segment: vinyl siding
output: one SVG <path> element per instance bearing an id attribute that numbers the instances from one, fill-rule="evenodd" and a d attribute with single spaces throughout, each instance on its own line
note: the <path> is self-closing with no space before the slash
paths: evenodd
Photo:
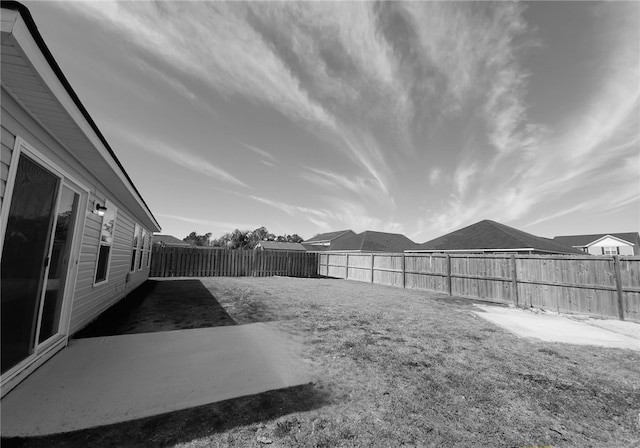
<path id="1" fill-rule="evenodd" d="M 148 278 L 149 270 L 145 266 L 140 270 L 133 273 L 129 273 L 132 250 L 132 245 L 135 222 L 126 211 L 118 209 L 115 222 L 114 237 L 109 264 L 109 268 L 107 281 L 94 286 L 94 280 L 97 258 L 101 221 L 100 217 L 88 211 L 79 263 L 78 275 L 70 325 L 70 334 L 77 332 L 103 312 L 141 284 Z M 101 201 L 104 195 L 97 195 L 91 194 L 89 201 L 90 205 L 95 200 Z"/>
<path id="2" fill-rule="evenodd" d="M 20 137 L 36 150 L 90 191 L 88 199 L 81 247 L 78 262 L 78 269 L 71 308 L 69 335 L 75 333 L 146 280 L 150 271 L 145 266 L 139 271 L 129 274 L 127 281 L 129 270 L 135 219 L 133 213 L 125 208 L 115 195 L 111 194 L 101 180 L 92 174 L 61 145 L 56 138 L 41 125 L 14 100 L 3 88 L 1 93 L 2 153 L 1 173 L 2 187 L 2 198 L 4 196 L 8 174 L 9 163 L 16 136 Z M 94 286 L 94 279 L 98 249 L 101 222 L 102 218 L 92 212 L 94 201 L 103 202 L 106 198 L 117 207 L 114 237 L 107 281 Z"/>
<path id="3" fill-rule="evenodd" d="M 634 250 L 633 246 L 622 245 L 618 242 L 606 247 L 619 247 L 619 255 L 634 255 Z M 594 255 L 603 255 L 602 250 L 603 246 L 599 245 L 593 245 L 588 248 L 588 253 Z"/>

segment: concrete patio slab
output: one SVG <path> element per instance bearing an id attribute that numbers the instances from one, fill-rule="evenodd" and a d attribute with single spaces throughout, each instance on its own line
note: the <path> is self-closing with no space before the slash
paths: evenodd
<path id="1" fill-rule="evenodd" d="M 102 337 L 72 340 L 70 345 L 40 368 L 1 400 L 1 424 L 3 437 L 48 435 L 121 422 L 282 388 L 309 383 L 313 379 L 310 369 L 299 355 L 299 346 L 290 336 L 277 329 L 277 324 L 254 323 L 245 325 Z"/>
<path id="2" fill-rule="evenodd" d="M 521 337 L 528 337 L 550 342 L 558 342 L 583 345 L 591 345 L 635 350 L 640 351 L 640 324 L 630 322 L 610 321 L 595 319 L 585 319 L 577 320 L 558 315 L 536 313 L 521 309 L 481 305 L 475 305 L 482 310 L 473 313 Z"/>

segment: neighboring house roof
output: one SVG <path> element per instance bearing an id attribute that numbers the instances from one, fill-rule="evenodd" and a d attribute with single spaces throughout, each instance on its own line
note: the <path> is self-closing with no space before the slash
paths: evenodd
<path id="1" fill-rule="evenodd" d="M 584 252 L 546 238 L 536 236 L 491 220 L 484 220 L 424 243 L 417 246 L 419 250 L 432 251 L 463 251 L 467 250 L 484 251 L 506 251 L 519 249 L 562 254 L 580 254 L 584 256 Z"/>
<path id="2" fill-rule="evenodd" d="M 609 236 L 628 242 L 631 246 L 640 243 L 640 236 L 638 232 L 628 232 L 626 233 L 618 233 L 578 235 L 574 235 L 558 236 L 554 237 L 554 241 L 568 246 L 577 247 L 587 247 L 608 236 Z"/>
<path id="3" fill-rule="evenodd" d="M 349 230 L 344 230 L 332 232 L 325 233 L 317 235 L 303 242 L 306 244 L 317 243 L 330 242 L 335 239 L 346 234 L 350 234 L 355 235 L 355 234 L 352 230 L 348 229 Z"/>
<path id="4" fill-rule="evenodd" d="M 19 51 L 15 58 L 25 62 L 19 64 L 23 71 L 16 74 L 5 70 L 5 62 L 3 58 L 2 86 L 30 113 L 39 119 L 40 124 L 59 140 L 62 145 L 74 156 L 83 161 L 86 168 L 94 173 L 100 173 L 101 180 L 109 189 L 147 228 L 158 231 L 160 226 L 121 163 L 66 78 L 43 39 L 27 7 L 16 1 L 2 1 L 3 14 L 1 31 L 3 47 L 13 47 Z M 8 11 L 17 11 L 15 15 L 8 14 Z M 88 157 L 87 152 L 96 153 Z"/>
<path id="5" fill-rule="evenodd" d="M 179 239 L 171 235 L 154 234 L 153 239 L 154 244 L 157 244 L 165 246 L 181 246 L 190 247 L 189 243 Z"/>
<path id="6" fill-rule="evenodd" d="M 404 235 L 400 234 L 374 231 L 364 231 L 362 233 L 346 238 L 331 245 L 330 251 L 350 251 L 354 250 L 368 252 L 402 252 L 406 250 L 415 249 L 417 245 Z"/>
<path id="7" fill-rule="evenodd" d="M 266 250 L 294 251 L 301 251 L 306 252 L 306 248 L 302 244 L 298 243 L 288 242 L 266 241 L 261 241 L 256 245 L 256 249 L 260 247 Z"/>
<path id="8" fill-rule="evenodd" d="M 313 244 L 308 244 L 305 242 L 302 243 L 302 245 L 307 251 L 312 252 L 326 251 L 330 250 L 330 249 L 329 245 L 324 245 L 319 243 Z"/>

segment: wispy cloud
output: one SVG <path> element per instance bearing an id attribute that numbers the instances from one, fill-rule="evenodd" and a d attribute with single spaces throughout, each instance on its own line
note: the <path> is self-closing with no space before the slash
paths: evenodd
<path id="1" fill-rule="evenodd" d="M 309 167 L 304 167 L 304 171 L 299 174 L 304 181 L 308 181 L 327 189 L 334 190 L 348 190 L 359 195 L 371 195 L 378 196 L 380 191 L 379 184 L 366 177 L 360 177 L 358 176 L 352 177 L 325 170 Z"/>
<path id="2" fill-rule="evenodd" d="M 442 176 L 442 171 L 441 169 L 436 167 L 436 168 L 431 169 L 430 173 L 429 174 L 429 181 L 430 185 L 434 186 L 435 185 L 439 182 Z"/>
<path id="3" fill-rule="evenodd" d="M 185 72 L 227 99 L 238 97 L 270 107 L 327 142 L 327 158 L 336 163 L 314 168 L 305 160 L 301 176 L 335 198 L 324 200 L 322 207 L 302 207 L 256 195 L 245 196 L 293 216 L 303 214 L 318 227 L 344 226 L 398 229 L 403 227 L 394 216 L 393 204 L 420 188 L 410 184 L 412 175 L 422 187 L 425 176 L 440 202 L 433 204 L 435 195 L 407 201 L 416 210 L 406 213 L 423 232 L 444 231 L 487 217 L 507 221 L 539 222 L 542 214 L 561 216 L 564 210 L 581 209 L 557 198 L 586 190 L 593 196 L 582 203 L 607 209 L 638 201 L 639 171 L 611 161 L 626 160 L 637 168 L 640 61 L 637 24 L 638 4 L 616 4 L 616 13 L 608 14 L 608 6 L 588 6 L 601 14 L 595 39 L 603 43 L 599 89 L 588 93 L 590 100 L 565 123 L 535 123 L 528 114 L 529 79 L 534 75 L 522 64 L 528 50 L 546 39 L 525 21 L 525 5 L 513 2 L 146 2 L 82 2 L 80 10 L 101 25 L 115 28 L 137 46 L 172 67 L 171 73 L 154 74 L 194 101 L 193 92 L 175 77 Z M 191 151 L 180 151 L 162 142 L 140 141 L 140 145 L 147 151 L 186 168 L 235 185 L 246 185 L 227 171 Z M 459 127 L 452 132 L 462 143 L 447 146 L 446 157 L 427 144 L 446 125 Z M 279 165 L 277 158 L 261 147 L 243 144 L 268 166 Z M 594 180 L 614 187 L 615 194 L 596 190 Z M 430 217 L 417 216 L 420 204 L 430 209 Z M 422 178 L 414 176 L 423 163 Z M 374 197 L 376 201 L 353 200 Z"/>
<path id="4" fill-rule="evenodd" d="M 454 176 L 455 191 L 458 196 L 463 197 L 467 191 L 474 177 L 478 172 L 478 167 L 476 163 L 469 164 L 460 164 L 456 170 Z"/>
<path id="5" fill-rule="evenodd" d="M 243 143 L 242 144 L 243 146 L 256 154 L 257 154 L 265 159 L 267 159 L 267 161 L 262 160 L 264 164 L 265 163 L 270 166 L 274 166 L 274 163 L 277 162 L 276 158 L 271 154 L 265 150 L 261 148 L 249 144 Z"/>
<path id="6" fill-rule="evenodd" d="M 213 227 L 221 229 L 228 229 L 228 231 L 235 229 L 254 229 L 260 227 L 254 223 L 245 223 L 231 222 L 212 220 L 198 218 L 187 216 L 157 213 L 156 215 L 161 218 L 179 221 L 195 225 L 207 227 Z"/>
<path id="7" fill-rule="evenodd" d="M 220 168 L 212 163 L 204 157 L 196 155 L 195 151 L 191 151 L 183 146 L 177 144 L 174 146 L 162 141 L 146 136 L 125 132 L 120 129 L 119 134 L 127 139 L 138 147 L 146 152 L 163 159 L 173 164 L 214 179 L 244 187 L 247 187 L 247 185 L 226 171 Z"/>

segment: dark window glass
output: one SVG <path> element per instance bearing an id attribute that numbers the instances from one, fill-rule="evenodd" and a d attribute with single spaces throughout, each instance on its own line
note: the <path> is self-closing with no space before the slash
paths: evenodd
<path id="1" fill-rule="evenodd" d="M 106 245 L 100 245 L 99 253 L 98 258 L 98 266 L 97 266 L 95 282 L 97 283 L 106 280 L 108 263 L 110 250 L 111 247 Z"/>
<path id="2" fill-rule="evenodd" d="M 7 224 L 2 252 L 1 273 L 1 371 L 6 371 L 27 357 L 34 351 L 35 336 L 45 271 L 48 260 L 50 241 L 55 213 L 55 206 L 59 183 L 59 179 L 41 166 L 25 156 L 21 154 L 18 164 L 10 207 L 8 213 Z"/>

